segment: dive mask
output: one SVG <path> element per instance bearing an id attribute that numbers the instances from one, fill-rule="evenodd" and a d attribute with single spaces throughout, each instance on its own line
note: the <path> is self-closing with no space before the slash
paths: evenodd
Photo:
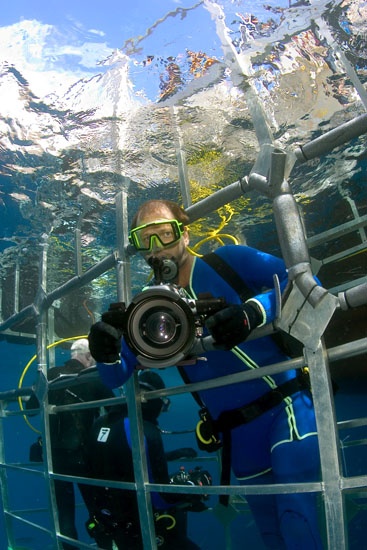
<path id="1" fill-rule="evenodd" d="M 149 252 L 153 249 L 154 245 L 165 248 L 170 246 L 177 242 L 182 236 L 184 231 L 184 227 L 183 223 L 173 219 L 173 220 L 156 221 L 139 226 L 131 230 L 129 236 L 129 242 L 134 246 L 137 251 Z"/>

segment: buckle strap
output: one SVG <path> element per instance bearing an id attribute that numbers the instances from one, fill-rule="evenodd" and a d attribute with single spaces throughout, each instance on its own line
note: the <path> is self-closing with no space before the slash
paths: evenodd
<path id="1" fill-rule="evenodd" d="M 301 390 L 310 389 L 308 375 L 302 374 L 282 384 L 276 388 L 266 393 L 248 404 L 233 410 L 223 411 L 215 422 L 216 429 L 220 432 L 233 429 L 249 422 L 260 416 L 264 413 L 278 405 L 287 397 Z"/>

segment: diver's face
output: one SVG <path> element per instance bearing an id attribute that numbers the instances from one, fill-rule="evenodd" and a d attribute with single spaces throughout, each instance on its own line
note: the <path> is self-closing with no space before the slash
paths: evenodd
<path id="1" fill-rule="evenodd" d="M 151 208 L 148 212 L 144 212 L 139 216 L 137 226 L 141 226 L 158 222 L 160 224 L 148 226 L 142 230 L 142 238 L 147 243 L 151 242 L 151 247 L 149 250 L 140 252 L 147 262 L 153 257 L 162 258 L 172 258 L 177 262 L 178 266 L 182 265 L 188 253 L 186 248 L 189 243 L 188 231 L 184 229 L 182 235 L 175 239 L 175 235 L 172 233 L 171 220 L 175 219 L 171 211 L 164 205 L 160 205 L 155 208 Z M 155 238 L 154 235 L 158 235 L 159 238 Z"/>

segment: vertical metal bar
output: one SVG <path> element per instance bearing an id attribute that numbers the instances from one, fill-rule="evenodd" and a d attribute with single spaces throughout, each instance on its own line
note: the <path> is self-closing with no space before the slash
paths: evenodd
<path id="1" fill-rule="evenodd" d="M 277 230 L 279 243 L 282 251 L 282 255 L 286 264 L 287 268 L 301 264 L 306 264 L 310 265 L 310 259 L 302 222 L 299 213 L 297 204 L 290 191 L 287 193 L 280 193 L 276 195 L 273 201 L 273 207 L 275 222 Z"/>
<path id="2" fill-rule="evenodd" d="M 14 313 L 18 313 L 19 311 L 19 301 L 20 281 L 20 268 L 19 261 L 17 258 L 16 263 L 14 277 Z"/>
<path id="3" fill-rule="evenodd" d="M 151 495 L 147 488 L 149 482 L 149 478 L 144 438 L 143 423 L 140 402 L 137 401 L 136 396 L 139 390 L 136 376 L 130 378 L 126 385 L 126 392 L 131 435 L 135 483 L 136 483 L 136 491 L 143 544 L 145 549 L 156 550 L 156 540 Z"/>
<path id="4" fill-rule="evenodd" d="M 303 328 L 304 334 L 300 334 L 300 339 L 305 345 L 305 359 L 310 371 L 317 426 L 321 465 L 321 470 L 324 487 L 324 499 L 328 544 L 328 548 L 342 550 L 346 549 L 346 539 L 345 518 L 343 496 L 341 490 L 341 474 L 337 426 L 332 395 L 332 386 L 328 370 L 327 360 L 320 339 L 323 333 L 324 327 L 330 319 L 336 306 L 334 298 L 317 286 L 316 293 L 316 298 L 312 300 L 312 287 L 314 283 L 310 266 L 310 261 L 303 224 L 294 198 L 292 194 L 281 181 L 281 175 L 277 169 L 277 177 L 273 183 L 279 188 L 273 202 L 275 220 L 283 255 L 291 277 L 293 270 L 295 283 L 312 307 L 317 320 L 309 324 L 309 334 L 307 338 L 306 322 Z M 324 324 L 320 322 L 319 318 L 324 318 Z M 303 268 L 305 277 L 301 273 Z"/>
<path id="5" fill-rule="evenodd" d="M 187 170 L 186 155 L 184 149 L 182 136 L 178 118 L 178 110 L 176 106 L 172 106 L 172 112 L 173 130 L 175 138 L 175 148 L 176 156 L 178 167 L 178 172 L 180 187 L 181 192 L 183 201 L 183 205 L 185 209 L 192 204 L 188 174 Z"/>
<path id="6" fill-rule="evenodd" d="M 77 276 L 81 276 L 82 274 L 82 269 L 81 240 L 81 232 L 79 228 L 79 227 L 75 229 L 74 239 L 75 243 L 75 271 Z"/>
<path id="7" fill-rule="evenodd" d="M 37 346 L 38 366 L 38 370 L 41 370 L 46 377 L 47 363 L 47 311 L 44 302 L 44 298 L 47 294 L 47 268 L 48 246 L 47 236 L 45 234 L 42 237 L 41 250 L 38 293 L 37 300 L 37 325 L 36 329 L 37 335 Z"/>
<path id="8" fill-rule="evenodd" d="M 36 326 L 37 338 L 38 369 L 47 379 L 47 324 L 48 310 L 45 304 L 44 298 L 47 294 L 47 274 L 48 244 L 47 235 L 43 235 L 43 239 L 41 243 L 42 250 L 41 254 L 39 278 L 37 328 Z M 54 487 L 54 483 L 50 476 L 52 469 L 52 459 L 50 438 L 48 437 L 49 431 L 49 413 L 48 396 L 46 392 L 44 403 L 39 405 L 41 405 L 42 435 L 44 444 L 43 448 L 45 469 L 45 479 L 47 486 L 50 505 L 52 533 L 55 543 L 55 547 L 59 550 L 63 549 L 60 543 L 56 540 L 56 534 L 59 530 L 58 515 Z"/>
<path id="9" fill-rule="evenodd" d="M 346 194 L 344 197 L 345 199 L 349 204 L 353 214 L 353 215 L 356 221 L 360 218 L 358 210 L 355 202 L 351 197 Z M 366 243 L 367 239 L 366 231 L 365 230 L 363 226 L 360 226 L 358 230 L 361 240 L 362 243 Z"/>
<path id="10" fill-rule="evenodd" d="M 11 548 L 15 548 L 15 542 L 13 526 L 11 518 L 7 512 L 9 512 L 9 487 L 7 473 L 5 468 L 1 466 L 6 463 L 5 449 L 4 428 L 3 424 L 5 415 L 4 408 L 4 403 L 2 400 L 0 403 L 1 410 L 0 415 L 0 490 L 2 505 L 3 509 L 5 513 L 3 514 L 8 545 Z"/>
<path id="11" fill-rule="evenodd" d="M 155 550 L 156 546 L 153 512 L 150 494 L 146 486 L 149 481 L 147 462 L 145 450 L 143 423 L 140 402 L 137 401 L 136 396 L 138 392 L 138 385 L 136 377 L 132 377 L 126 384 L 126 395 L 127 401 L 131 435 L 133 463 L 140 522 L 144 548 Z M 116 196 L 116 219 L 117 241 L 117 253 L 118 257 L 117 266 L 118 300 L 126 302 L 130 301 L 131 291 L 130 258 L 126 253 L 128 240 L 128 218 L 127 193 L 123 191 Z"/>
<path id="12" fill-rule="evenodd" d="M 63 549 L 62 543 L 58 541 L 57 536 L 60 532 L 58 513 L 54 483 L 54 480 L 51 475 L 53 471 L 51 444 L 51 438 L 47 436 L 50 432 L 50 421 L 49 423 L 50 407 L 48 401 L 48 396 L 47 392 L 44 401 L 41 405 L 41 421 L 42 429 L 43 451 L 43 458 L 45 470 L 45 481 L 47 485 L 49 502 L 50 502 L 50 507 L 51 523 L 50 528 L 55 546 L 59 550 Z"/>
<path id="13" fill-rule="evenodd" d="M 342 550 L 347 549 L 346 526 L 346 518 L 344 501 L 341 489 L 341 465 L 339 441 L 332 392 L 332 386 L 329 373 L 326 353 L 321 343 L 316 350 L 311 350 L 306 347 L 305 352 L 306 363 L 309 368 L 317 426 L 321 465 L 322 478 L 324 486 L 324 501 L 328 544 L 326 548 Z"/>
<path id="14" fill-rule="evenodd" d="M 121 191 L 116 197 L 116 228 L 117 250 L 117 264 L 116 269 L 117 281 L 118 297 L 119 301 L 129 302 L 131 298 L 131 282 L 130 259 L 126 252 L 128 245 L 128 204 L 127 206 L 128 195 L 126 191 Z"/>
<path id="15" fill-rule="evenodd" d="M 298 288 L 311 306 L 316 307 L 328 295 L 327 291 L 317 284 L 313 276 L 311 268 L 311 263 L 302 220 L 294 197 L 286 182 L 279 184 L 279 191 L 275 194 L 273 202 L 273 208 L 278 237 L 282 252 L 283 257 L 288 270 L 290 280 L 294 280 Z M 329 295 L 329 302 L 333 302 L 333 298 Z"/>
<path id="16" fill-rule="evenodd" d="M 55 311 L 53 305 L 48 309 L 47 314 L 48 339 L 48 342 L 55 342 Z M 47 350 L 48 364 L 49 368 L 54 367 L 55 365 L 56 351 L 56 347 L 52 346 Z"/>

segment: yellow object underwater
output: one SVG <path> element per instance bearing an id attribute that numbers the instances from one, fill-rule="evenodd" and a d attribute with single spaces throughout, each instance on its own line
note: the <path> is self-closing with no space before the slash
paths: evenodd
<path id="1" fill-rule="evenodd" d="M 53 348 L 61 344 L 66 342 L 88 337 L 86 334 L 81 336 L 77 336 L 65 338 L 48 345 L 46 349 L 48 350 Z M 30 367 L 37 358 L 37 354 L 35 354 L 30 360 L 27 364 L 23 370 L 18 383 L 18 388 L 19 390 L 22 386 L 24 378 Z M 34 428 L 29 421 L 26 415 L 22 415 L 26 423 L 31 429 L 37 433 L 42 433 L 38 429 Z M 25 410 L 24 409 L 21 397 L 18 397 L 18 403 L 21 411 Z"/>

